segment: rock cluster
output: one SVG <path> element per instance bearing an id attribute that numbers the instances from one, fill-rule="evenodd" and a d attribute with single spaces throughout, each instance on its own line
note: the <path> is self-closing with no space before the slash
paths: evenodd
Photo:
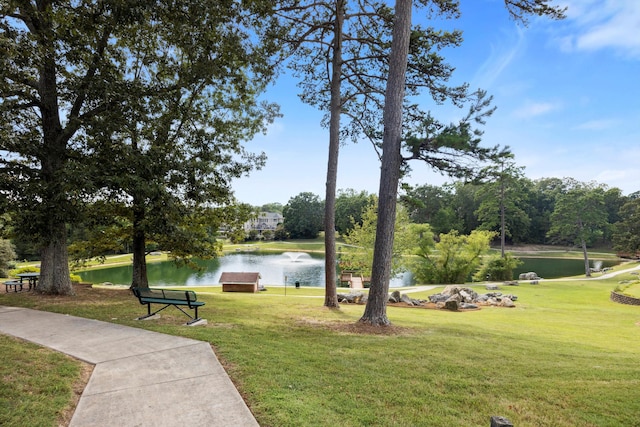
<path id="1" fill-rule="evenodd" d="M 509 307 L 515 307 L 514 303 L 517 299 L 517 295 L 509 294 L 504 295 L 500 292 L 491 292 L 483 294 L 479 294 L 471 288 L 454 285 L 449 285 L 440 293 L 429 296 L 429 301 L 436 304 L 437 308 L 443 308 L 451 310 L 466 309 L 471 309 L 478 308 L 480 304 L 485 305 Z"/>
<path id="2" fill-rule="evenodd" d="M 348 294 L 337 294 L 337 296 L 339 303 L 349 303 L 362 304 L 366 304 L 368 295 L 362 292 L 352 292 Z"/>
<path id="3" fill-rule="evenodd" d="M 484 305 L 508 307 L 515 307 L 516 295 L 510 294 L 503 295 L 501 292 L 490 292 L 483 294 L 479 294 L 471 288 L 454 285 L 449 285 L 440 293 L 429 296 L 428 300 L 415 299 L 396 290 L 390 294 L 388 302 L 393 303 L 404 303 L 410 306 L 425 306 L 428 304 L 434 304 L 436 308 L 446 309 L 454 311 L 469 309 L 477 309 L 480 305 Z M 365 304 L 367 300 L 367 294 L 362 292 L 354 292 L 347 294 L 337 294 L 339 303 L 346 303 Z"/>
<path id="4" fill-rule="evenodd" d="M 537 280 L 542 279 L 534 272 L 526 272 L 528 273 L 523 273 L 519 274 L 519 280 Z"/>

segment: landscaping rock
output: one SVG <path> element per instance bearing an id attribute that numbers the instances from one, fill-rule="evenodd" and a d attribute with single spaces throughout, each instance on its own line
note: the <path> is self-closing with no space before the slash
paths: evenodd
<path id="1" fill-rule="evenodd" d="M 452 310 L 467 309 L 477 309 L 480 304 L 494 306 L 514 307 L 517 296 L 512 294 L 504 295 L 500 292 L 489 292 L 485 294 L 479 294 L 470 288 L 453 285 L 449 285 L 444 289 L 442 293 L 430 295 L 428 300 L 436 304 L 436 307 Z"/>
<path id="2" fill-rule="evenodd" d="M 507 418 L 500 416 L 492 416 L 490 420 L 490 427 L 513 427 L 513 425 Z"/>
<path id="3" fill-rule="evenodd" d="M 444 303 L 448 298 L 450 296 L 443 294 L 445 293 L 440 293 L 438 294 L 430 295 L 429 298 L 430 301 L 434 303 L 438 303 L 440 302 Z"/>
<path id="4" fill-rule="evenodd" d="M 453 311 L 458 311 L 460 303 L 455 299 L 450 299 L 445 302 L 444 307 L 445 309 Z"/>
<path id="5" fill-rule="evenodd" d="M 503 307 L 515 307 L 515 305 L 511 299 L 507 297 L 504 297 L 500 302 L 500 304 L 499 305 Z"/>
<path id="6" fill-rule="evenodd" d="M 343 303 L 349 303 L 362 304 L 366 303 L 366 301 L 365 294 L 361 292 L 355 292 L 357 293 L 343 294 L 337 294 L 338 302 Z"/>
<path id="7" fill-rule="evenodd" d="M 519 280 L 538 280 L 541 278 L 534 272 L 528 272 L 526 273 L 521 273 L 519 276 Z"/>
<path id="8" fill-rule="evenodd" d="M 419 302 L 411 298 L 406 294 L 402 294 L 400 298 L 400 301 L 406 303 L 410 305 L 419 305 Z"/>

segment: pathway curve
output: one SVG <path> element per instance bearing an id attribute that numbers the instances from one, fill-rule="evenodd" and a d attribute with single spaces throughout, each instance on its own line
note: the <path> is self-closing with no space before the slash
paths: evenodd
<path id="1" fill-rule="evenodd" d="M 209 343 L 100 321 L 29 309 L 0 306 L 0 333 L 11 335 L 54 349 L 95 365 L 92 375 L 81 397 L 70 423 L 71 427 L 132 426 L 163 426 L 172 427 L 180 425 L 197 426 L 258 426 L 257 422 L 214 354 Z"/>

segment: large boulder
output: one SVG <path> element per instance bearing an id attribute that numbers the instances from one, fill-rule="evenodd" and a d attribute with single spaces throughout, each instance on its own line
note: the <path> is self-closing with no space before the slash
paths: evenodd
<path id="1" fill-rule="evenodd" d="M 460 298 L 451 297 L 445 302 L 444 307 L 445 309 L 453 311 L 457 311 L 460 307 L 461 303 L 459 299 Z"/>
<path id="2" fill-rule="evenodd" d="M 538 280 L 541 278 L 534 272 L 528 272 L 526 273 L 521 273 L 519 276 L 519 280 Z"/>

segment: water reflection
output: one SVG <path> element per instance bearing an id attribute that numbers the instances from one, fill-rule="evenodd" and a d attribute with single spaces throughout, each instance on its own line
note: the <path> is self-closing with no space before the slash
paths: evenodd
<path id="1" fill-rule="evenodd" d="M 172 262 L 148 263 L 147 268 L 148 278 L 151 286 L 201 286 L 218 284 L 222 272 L 259 272 L 261 276 L 261 283 L 266 286 L 273 285 L 284 285 L 286 280 L 286 284 L 292 286 L 298 281 L 301 286 L 324 287 L 325 276 L 324 255 L 320 254 L 299 252 L 269 253 L 247 252 L 245 253 L 231 253 L 214 260 L 198 261 L 203 271 L 197 271 L 187 268 L 176 268 Z M 130 285 L 132 275 L 132 266 L 119 266 L 115 267 L 88 271 L 79 273 L 83 281 L 95 283 L 110 282 L 116 284 Z M 390 287 L 406 286 L 411 284 L 411 276 L 407 274 L 392 281 Z"/>
<path id="2" fill-rule="evenodd" d="M 325 279 L 324 254 L 297 252 L 274 253 L 244 252 L 229 254 L 218 259 L 198 262 L 203 271 L 197 271 L 187 268 L 176 268 L 172 262 L 155 262 L 147 265 L 149 283 L 153 286 L 177 286 L 184 285 L 193 286 L 214 285 L 219 283 L 220 276 L 223 271 L 236 272 L 259 272 L 262 278 L 261 283 L 265 285 L 284 285 L 286 276 L 287 285 L 293 286 L 297 280 L 303 286 L 323 287 Z M 522 258 L 523 264 L 514 271 L 514 279 L 518 277 L 519 273 L 533 271 L 543 278 L 563 277 L 584 274 L 584 262 L 579 259 L 566 259 Z M 128 265 L 88 271 L 79 273 L 83 280 L 93 283 L 110 282 L 116 284 L 131 285 L 132 266 Z M 409 286 L 413 284 L 413 278 L 409 272 L 391 281 L 390 287 Z M 596 261 L 594 267 L 609 267 L 619 263 L 615 261 Z"/>

